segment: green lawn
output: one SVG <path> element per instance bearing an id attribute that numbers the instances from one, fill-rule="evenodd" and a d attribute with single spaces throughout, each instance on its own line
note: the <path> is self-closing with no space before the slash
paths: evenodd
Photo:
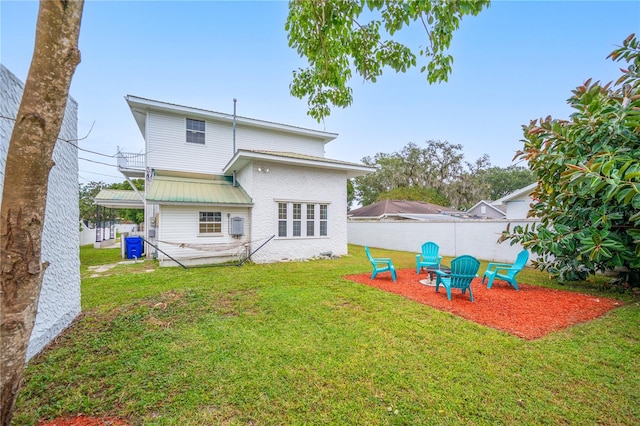
<path id="1" fill-rule="evenodd" d="M 601 318 L 534 341 L 526 341 L 388 293 L 343 279 L 343 275 L 371 271 L 362 247 L 350 246 L 350 255 L 339 259 L 234 267 L 156 269 L 154 261 L 119 266 L 95 278 L 83 272 L 81 317 L 55 344 L 30 362 L 14 419 L 16 425 L 34 425 L 38 420 L 77 414 L 122 416 L 135 425 L 300 424 L 418 425 L 539 424 L 577 424 L 625 425 L 640 424 L 640 307 L 638 302 L 617 294 L 626 304 Z M 416 254 L 373 249 L 374 256 L 392 257 L 397 268 L 414 268 Z M 116 262 L 119 255 L 96 254 L 89 246 L 80 252 L 84 271 L 88 262 Z M 527 269 L 520 275 L 520 282 L 557 287 L 545 274 Z M 598 282 L 585 282 L 562 288 L 606 296 Z"/>

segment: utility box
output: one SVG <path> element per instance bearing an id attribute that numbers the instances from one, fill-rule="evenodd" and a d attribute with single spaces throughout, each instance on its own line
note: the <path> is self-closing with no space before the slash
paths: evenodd
<path id="1" fill-rule="evenodd" d="M 142 257 L 143 249 L 143 241 L 141 237 L 128 237 L 125 239 L 126 245 L 126 253 L 128 259 L 137 259 Z"/>
<path id="2" fill-rule="evenodd" d="M 232 217 L 231 220 L 231 230 L 230 234 L 233 236 L 240 236 L 244 234 L 244 218 L 240 217 Z"/>

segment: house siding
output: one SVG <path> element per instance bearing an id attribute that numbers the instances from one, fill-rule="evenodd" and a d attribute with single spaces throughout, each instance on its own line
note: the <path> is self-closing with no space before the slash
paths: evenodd
<path id="1" fill-rule="evenodd" d="M 495 209 L 488 205 L 484 205 L 481 204 L 472 209 L 471 209 L 466 212 L 470 215 L 474 215 L 482 218 L 493 219 L 501 219 L 505 217 L 505 214 L 495 210 Z M 483 213 L 482 210 L 483 205 L 485 208 L 485 211 Z"/>
<path id="2" fill-rule="evenodd" d="M 147 167 L 163 170 L 186 171 L 200 173 L 221 174 L 223 167 L 232 154 L 231 135 L 230 126 L 228 136 L 224 136 L 224 128 L 219 125 L 214 125 L 209 122 L 206 123 L 205 138 L 205 145 L 186 142 L 186 116 L 178 116 L 149 112 L 147 124 Z"/>
<path id="3" fill-rule="evenodd" d="M 175 115 L 151 111 L 147 115 L 147 163 L 148 167 L 162 170 L 187 171 L 199 173 L 222 174 L 223 168 L 233 155 L 233 128 L 232 123 L 223 123 L 204 119 L 206 124 L 204 145 L 186 142 L 186 115 Z M 259 129 L 244 125 L 238 124 L 236 128 L 236 149 L 276 151 L 286 151 L 320 157 L 324 157 L 324 144 L 320 139 L 308 138 L 274 130 Z M 203 117 L 188 117 L 198 119 Z"/>
<path id="4" fill-rule="evenodd" d="M 283 132 L 271 131 L 267 131 L 260 129 L 239 126 L 236 130 L 236 143 L 237 149 L 254 150 L 295 152 L 301 154 L 319 157 L 324 157 L 324 143 L 318 139 L 308 138 L 304 138 L 300 136 L 294 136 Z"/>
<path id="5" fill-rule="evenodd" d="M 183 206 L 161 205 L 160 210 L 157 230 L 158 234 L 158 245 L 161 250 L 182 263 L 188 265 L 203 263 L 217 263 L 229 260 L 238 260 L 245 254 L 245 250 L 241 246 L 230 248 L 228 246 L 248 242 L 251 237 L 249 223 L 249 209 L 241 207 L 197 206 Z M 199 235 L 199 211 L 220 211 L 222 215 L 221 235 L 209 236 Z M 234 217 L 240 217 L 244 219 L 244 234 L 239 238 L 232 237 L 229 233 L 229 220 Z M 159 251 L 158 258 L 162 266 L 175 265 L 173 261 L 163 253 Z M 180 247 L 180 244 L 206 245 L 204 249 L 200 250 L 187 247 Z"/>
<path id="6" fill-rule="evenodd" d="M 56 144 L 53 153 L 54 166 L 49 175 L 46 210 L 42 238 L 42 262 L 50 262 L 43 279 L 34 328 L 31 335 L 27 352 L 27 360 L 38 353 L 76 318 L 81 310 L 80 300 L 79 245 L 77 230 L 79 221 L 78 200 L 78 162 L 77 149 L 71 144 L 59 140 Z M 0 75 L 1 79 L 0 98 L 1 114 L 5 117 L 16 117 L 24 87 L 23 83 L 5 67 L 0 64 Z M 77 103 L 69 97 L 60 133 L 60 139 L 77 140 Z M 2 119 L 0 137 L 0 203 L 1 201 L 7 152 L 11 133 L 13 128 L 13 120 Z"/>
<path id="7" fill-rule="evenodd" d="M 345 255 L 347 251 L 346 184 L 346 173 L 299 167 L 267 162 L 254 162 L 237 177 L 254 201 L 251 220 L 254 231 L 252 235 L 252 246 L 253 250 L 273 235 L 277 235 L 277 201 L 296 201 L 328 205 L 328 237 L 295 237 L 281 238 L 277 236 L 253 255 L 252 260 L 258 263 L 281 260 L 296 260 L 310 258 L 326 252 L 331 252 L 335 255 Z M 245 184 L 247 178 L 252 178 L 253 185 Z M 262 170 L 269 169 L 268 173 L 258 171 L 259 166 Z"/>
<path id="8" fill-rule="evenodd" d="M 523 196 L 506 202 L 506 219 L 522 219 L 526 218 L 528 213 L 530 209 L 531 203 L 533 202 L 532 198 L 528 195 L 523 195 Z"/>

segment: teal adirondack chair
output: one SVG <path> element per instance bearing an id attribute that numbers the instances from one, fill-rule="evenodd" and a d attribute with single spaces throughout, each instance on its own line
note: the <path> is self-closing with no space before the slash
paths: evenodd
<path id="1" fill-rule="evenodd" d="M 463 295 L 468 289 L 471 302 L 475 301 L 474 300 L 471 287 L 472 280 L 477 277 L 477 273 L 480 266 L 479 260 L 469 255 L 463 255 L 455 258 L 451 262 L 451 272 L 444 272 L 440 270 L 435 271 L 437 276 L 436 281 L 436 292 L 438 292 L 439 286 L 443 285 L 446 289 L 448 300 L 451 300 L 451 288 L 461 289 Z"/>
<path id="2" fill-rule="evenodd" d="M 431 268 L 438 269 L 440 266 L 440 262 L 443 257 L 438 255 L 439 247 L 436 243 L 432 242 L 425 242 L 421 248 L 421 254 L 416 254 L 416 273 L 419 274 L 422 268 Z"/>
<path id="3" fill-rule="evenodd" d="M 494 279 L 497 278 L 506 281 L 517 290 L 519 289 L 516 279 L 516 275 L 524 268 L 529 258 L 529 254 L 527 250 L 522 250 L 517 257 L 515 263 L 511 264 L 503 263 L 489 263 L 486 270 L 483 275 L 482 284 L 488 277 L 487 288 L 491 289 Z"/>
<path id="4" fill-rule="evenodd" d="M 374 279 L 378 273 L 385 272 L 390 272 L 393 282 L 396 282 L 396 271 L 394 267 L 390 258 L 376 258 L 372 257 L 368 246 L 365 246 L 365 251 L 367 256 L 373 267 L 371 279 Z"/>

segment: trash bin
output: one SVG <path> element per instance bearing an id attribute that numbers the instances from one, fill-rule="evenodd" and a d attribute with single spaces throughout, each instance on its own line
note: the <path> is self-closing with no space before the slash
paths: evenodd
<path id="1" fill-rule="evenodd" d="M 126 254 L 128 259 L 141 258 L 143 251 L 143 244 L 142 246 L 143 241 L 141 237 L 128 237 L 125 239 L 126 247 Z"/>

